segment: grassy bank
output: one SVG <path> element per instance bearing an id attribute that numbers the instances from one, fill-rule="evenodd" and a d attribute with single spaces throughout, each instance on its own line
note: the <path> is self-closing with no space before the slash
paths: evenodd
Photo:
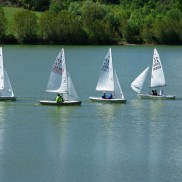
<path id="1" fill-rule="evenodd" d="M 23 10 L 24 10 L 23 8 L 9 7 L 3 7 L 3 8 L 5 15 L 6 18 L 8 22 L 8 28 L 7 30 L 9 34 L 14 34 L 13 27 L 13 18 L 15 14 L 22 11 Z M 39 16 L 43 13 L 39 12 L 35 12 L 34 10 L 34 13 L 38 16 L 36 17 L 41 17 Z"/>

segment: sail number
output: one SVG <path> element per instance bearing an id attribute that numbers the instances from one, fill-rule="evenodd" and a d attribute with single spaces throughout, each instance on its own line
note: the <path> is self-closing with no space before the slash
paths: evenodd
<path id="1" fill-rule="evenodd" d="M 154 57 L 153 70 L 154 71 L 161 68 L 161 65 L 158 59 L 158 57 L 156 57 L 155 59 Z"/>
<path id="2" fill-rule="evenodd" d="M 58 74 L 62 74 L 64 71 L 65 70 L 61 67 L 62 65 L 62 59 L 57 59 L 57 60 L 54 65 L 52 71 Z"/>
<path id="3" fill-rule="evenodd" d="M 103 64 L 102 71 L 107 72 L 109 71 L 109 59 L 105 59 L 104 63 Z"/>

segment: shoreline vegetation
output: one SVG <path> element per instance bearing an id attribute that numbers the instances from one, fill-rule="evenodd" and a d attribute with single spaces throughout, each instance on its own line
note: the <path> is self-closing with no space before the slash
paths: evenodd
<path id="1" fill-rule="evenodd" d="M 182 0 L 99 0 L 81 0 L 77 1 L 73 0 L 11 0 L 0 0 L 0 44 L 28 44 L 37 45 L 35 44 L 56 45 L 119 45 L 182 45 Z"/>

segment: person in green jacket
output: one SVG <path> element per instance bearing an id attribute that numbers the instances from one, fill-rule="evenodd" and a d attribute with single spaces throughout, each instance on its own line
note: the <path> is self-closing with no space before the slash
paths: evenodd
<path id="1" fill-rule="evenodd" d="M 63 99 L 61 95 L 59 94 L 57 94 L 56 101 L 58 103 L 64 102 L 63 101 Z"/>

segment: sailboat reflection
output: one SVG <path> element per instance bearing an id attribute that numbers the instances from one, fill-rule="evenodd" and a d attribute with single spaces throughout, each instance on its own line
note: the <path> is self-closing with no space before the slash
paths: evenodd
<path id="1" fill-rule="evenodd" d="M 109 122 L 114 121 L 117 117 L 117 113 L 118 115 L 120 108 L 123 106 L 121 105 L 109 104 L 97 103 L 96 106 L 98 112 L 99 118 L 105 121 Z"/>

